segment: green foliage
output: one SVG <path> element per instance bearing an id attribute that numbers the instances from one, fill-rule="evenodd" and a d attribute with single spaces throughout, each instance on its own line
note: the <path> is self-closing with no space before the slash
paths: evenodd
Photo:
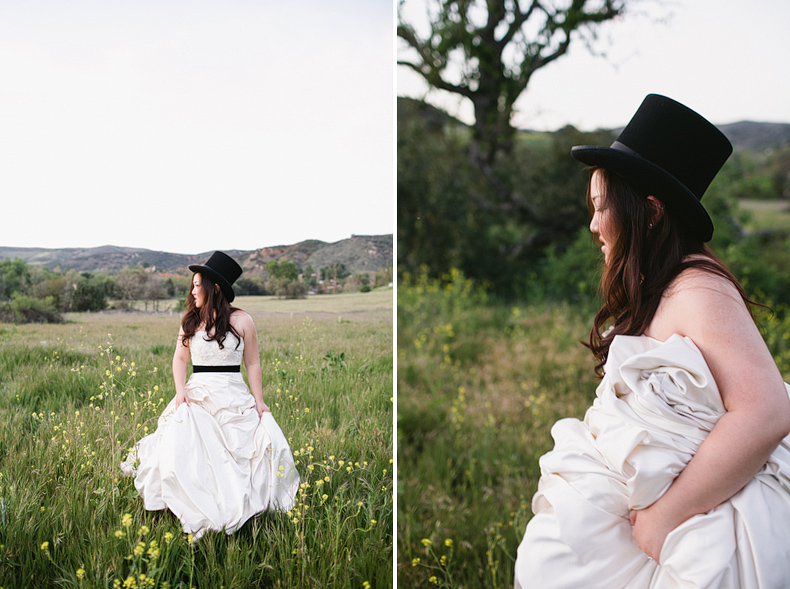
<path id="1" fill-rule="evenodd" d="M 305 284 L 297 280 L 286 281 L 282 280 L 269 281 L 274 294 L 279 298 L 284 299 L 304 299 L 307 295 L 307 288 Z"/>
<path id="2" fill-rule="evenodd" d="M 271 261 L 266 263 L 266 270 L 268 278 L 266 285 L 266 290 L 280 298 L 294 299 L 305 298 L 307 293 L 307 288 L 305 284 L 299 281 L 299 270 L 293 261 Z"/>
<path id="3" fill-rule="evenodd" d="M 303 269 L 302 275 L 303 277 L 303 281 L 308 289 L 313 289 L 317 287 L 318 283 L 318 277 L 315 268 L 311 264 L 307 264 Z"/>
<path id="4" fill-rule="evenodd" d="M 295 263 L 291 261 L 285 261 L 281 262 L 277 261 L 268 261 L 265 266 L 269 280 L 277 280 L 294 281 L 298 279 L 299 271 Z"/>
<path id="5" fill-rule="evenodd" d="M 71 303 L 71 310 L 79 312 L 88 311 L 99 311 L 104 310 L 107 306 L 106 292 L 103 286 L 87 279 L 77 283 L 74 292 Z"/>
<path id="6" fill-rule="evenodd" d="M 50 297 L 43 299 L 39 299 L 20 294 L 15 292 L 9 302 L 0 302 L 0 321 L 8 323 L 59 323 L 63 321 L 62 315 L 58 314 L 54 306 L 54 300 Z"/>
<path id="7" fill-rule="evenodd" d="M 19 259 L 6 259 L 0 261 L 0 300 L 4 299 L 8 301 L 14 293 L 23 294 L 27 294 L 31 279 L 32 272 L 28 265 L 23 261 Z"/>
<path id="8" fill-rule="evenodd" d="M 579 229 L 589 222 L 584 196 L 587 178 L 582 167 L 569 156 L 571 145 L 610 142 L 612 138 L 601 134 L 586 134 L 569 127 L 551 135 L 548 140 L 518 142 L 510 153 L 499 155 L 492 166 L 483 170 L 469 160 L 467 137 L 454 126 L 439 127 L 420 113 L 419 105 L 404 101 L 399 108 L 398 145 L 398 232 L 399 272 L 418 273 L 424 266 L 434 278 L 454 267 L 477 281 L 489 283 L 498 296 L 511 296 L 523 293 L 525 277 L 535 274 L 548 246 L 553 244 L 556 252 L 561 252 L 575 240 Z"/>
<path id="9" fill-rule="evenodd" d="M 590 241 L 584 194 L 586 180 L 583 168 L 568 155 L 572 145 L 610 143 L 607 133 L 583 134 L 569 126 L 551 135 L 523 133 L 510 154 L 501 154 L 487 171 L 472 164 L 467 152 L 468 133 L 416 101 L 399 102 L 398 149 L 398 272 L 417 276 L 424 271 L 435 279 L 454 267 L 501 298 L 526 297 L 530 300 L 592 301 L 596 295 L 602 267 L 600 254 Z M 742 202 L 758 203 L 754 197 L 776 198 L 790 174 L 790 148 L 763 153 L 736 152 L 708 188 L 703 201 L 716 226 L 711 246 L 753 295 L 785 304 L 790 298 L 788 256 L 790 236 L 779 215 L 768 212 L 761 217 L 758 231 L 750 231 L 753 217 L 738 205 Z"/>
<path id="10" fill-rule="evenodd" d="M 456 271 L 442 280 L 414 276 L 398 287 L 398 501 L 398 585 L 409 587 L 433 584 L 449 587 L 511 587 L 513 580 L 513 560 L 530 514 L 529 504 L 539 476 L 537 458 L 551 447 L 550 427 L 557 418 L 581 414 L 592 398 L 595 384 L 589 352 L 578 343 L 589 329 L 590 316 L 569 305 L 509 306 L 491 302 L 483 289 Z"/>
<path id="11" fill-rule="evenodd" d="M 766 233 L 747 236 L 740 245 L 732 245 L 721 253 L 721 257 L 749 294 L 760 302 L 767 300 L 790 306 L 790 255 L 790 240 L 789 236 L 772 233 Z"/>
<path id="12" fill-rule="evenodd" d="M 373 287 L 376 288 L 381 287 L 385 287 L 391 284 L 393 280 L 392 267 L 388 265 L 386 268 L 377 271 L 375 274 Z"/>
<path id="13" fill-rule="evenodd" d="M 257 296 L 269 294 L 262 280 L 258 276 L 248 277 L 243 276 L 234 283 L 233 288 L 237 296 Z"/>
<path id="14" fill-rule="evenodd" d="M 725 164 L 717 177 L 727 195 L 737 199 L 772 200 L 790 198 L 790 146 L 784 146 L 776 150 L 770 149 L 760 152 L 744 150 L 735 152 Z"/>
<path id="15" fill-rule="evenodd" d="M 321 269 L 321 279 L 325 281 L 336 279 L 339 280 L 345 279 L 351 275 L 350 271 L 341 263 L 337 263 L 332 265 L 326 266 Z"/>
<path id="16" fill-rule="evenodd" d="M 603 255 L 594 242 L 591 234 L 585 226 L 578 231 L 576 240 L 561 253 L 553 244 L 546 249 L 546 257 L 542 260 L 537 272 L 529 277 L 525 292 L 528 300 L 579 301 L 591 301 L 598 292 L 603 268 Z"/>

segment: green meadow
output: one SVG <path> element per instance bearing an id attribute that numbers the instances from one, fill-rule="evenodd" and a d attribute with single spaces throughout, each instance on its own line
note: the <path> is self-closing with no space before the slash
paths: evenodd
<path id="1" fill-rule="evenodd" d="M 171 363 L 180 316 L 175 312 L 67 314 L 65 324 L 0 325 L 0 587 L 133 587 L 388 587 L 393 579 L 393 354 L 393 291 L 388 289 L 365 293 L 317 297 L 293 301 L 262 297 L 240 297 L 235 303 L 253 316 L 259 335 L 265 400 L 291 443 L 302 482 L 295 509 L 287 513 L 264 513 L 252 519 L 233 535 L 209 532 L 198 541 L 182 533 L 178 520 L 168 511 L 146 512 L 130 478 L 123 477 L 119 466 L 132 444 L 155 429 L 158 415 L 174 394 Z"/>
<path id="2" fill-rule="evenodd" d="M 753 231 L 757 231 L 769 229 L 771 230 L 790 231 L 790 203 L 784 200 L 755 200 L 743 199 L 738 202 L 740 209 L 750 213 L 744 226 Z"/>
<path id="3" fill-rule="evenodd" d="M 397 574 L 399 587 L 512 588 L 516 551 L 532 513 L 531 502 L 540 475 L 538 458 L 553 447 L 550 427 L 563 417 L 581 418 L 595 397 L 596 382 L 592 354 L 579 342 L 588 338 L 596 308 L 593 302 L 550 302 L 507 304 L 496 301 L 455 271 L 441 280 L 406 276 L 398 288 L 397 413 L 398 461 L 397 504 Z M 778 306 L 775 316 L 757 309 L 764 337 L 786 380 L 790 379 L 790 311 Z"/>

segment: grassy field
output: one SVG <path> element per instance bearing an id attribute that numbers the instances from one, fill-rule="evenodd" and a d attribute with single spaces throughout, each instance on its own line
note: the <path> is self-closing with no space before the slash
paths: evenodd
<path id="1" fill-rule="evenodd" d="M 282 301 L 267 297 L 240 297 L 235 303 L 253 316 L 259 332 L 265 399 L 292 445 L 302 481 L 296 508 L 287 514 L 266 513 L 254 518 L 232 536 L 212 532 L 192 543 L 170 511 L 146 512 L 130 478 L 122 477 L 118 465 L 132 444 L 155 428 L 157 416 L 174 394 L 170 365 L 180 318 L 177 313 L 123 313 L 69 314 L 64 325 L 0 325 L 0 587 L 370 587 L 386 587 L 392 584 L 393 536 L 392 437 L 392 293 L 391 289 L 368 293 L 317 297 L 299 301 Z"/>
<path id="2" fill-rule="evenodd" d="M 742 199 L 738 201 L 739 207 L 749 213 L 749 218 L 745 226 L 750 230 L 755 231 L 767 229 L 790 231 L 790 202 L 778 200 L 770 201 L 766 201 Z"/>
<path id="3" fill-rule="evenodd" d="M 579 341 L 588 337 L 595 309 L 589 305 L 548 304 L 508 306 L 491 302 L 469 282 L 457 275 L 443 283 L 421 279 L 398 287 L 398 394 L 397 571 L 399 587 L 512 588 L 515 554 L 531 514 L 531 502 L 539 476 L 538 458 L 554 446 L 549 429 L 560 417 L 582 417 L 595 396 L 594 361 Z M 790 377 L 790 312 L 780 308 L 774 320 L 760 313 L 765 338 L 786 380 Z"/>

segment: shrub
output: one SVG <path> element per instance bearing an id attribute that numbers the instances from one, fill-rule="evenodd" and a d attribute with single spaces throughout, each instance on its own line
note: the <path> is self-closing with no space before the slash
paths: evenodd
<path id="1" fill-rule="evenodd" d="M 73 294 L 71 307 L 73 311 L 77 312 L 90 311 L 99 311 L 104 310 L 107 306 L 107 301 L 104 287 L 87 280 L 83 280 L 77 283 Z"/>
<path id="2" fill-rule="evenodd" d="M 275 290 L 275 293 L 278 298 L 285 299 L 299 299 L 306 298 L 307 293 L 307 289 L 306 285 L 296 280 L 286 282 L 283 281 L 278 284 Z"/>
<path id="3" fill-rule="evenodd" d="M 11 301 L 0 304 L 0 321 L 11 323 L 61 323 L 63 320 L 62 316 L 55 310 L 53 298 L 38 299 L 24 295 L 14 294 Z"/>

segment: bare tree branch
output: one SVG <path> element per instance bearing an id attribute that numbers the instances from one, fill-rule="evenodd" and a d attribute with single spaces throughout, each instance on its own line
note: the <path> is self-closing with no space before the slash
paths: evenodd
<path id="1" fill-rule="evenodd" d="M 515 133 L 510 120 L 516 100 L 526 89 L 533 73 L 551 63 L 567 53 L 575 33 L 594 29 L 597 25 L 621 14 L 626 3 L 634 0 L 607 0 L 591 9 L 592 0 L 572 0 L 569 6 L 559 8 L 550 0 L 532 0 L 524 11 L 521 6 L 530 0 L 436 0 L 437 11 L 430 21 L 430 34 L 421 40 L 411 25 L 401 22 L 397 29 L 397 35 L 418 54 L 415 60 L 404 59 L 398 63 L 415 71 L 432 86 L 471 99 L 475 112 L 474 140 L 484 155 L 485 161 L 491 162 L 499 150 L 509 150 Z M 455 62 L 462 71 L 462 80 L 453 82 L 448 79 L 447 70 Z M 506 57 L 509 47 L 516 48 L 515 56 Z"/>

